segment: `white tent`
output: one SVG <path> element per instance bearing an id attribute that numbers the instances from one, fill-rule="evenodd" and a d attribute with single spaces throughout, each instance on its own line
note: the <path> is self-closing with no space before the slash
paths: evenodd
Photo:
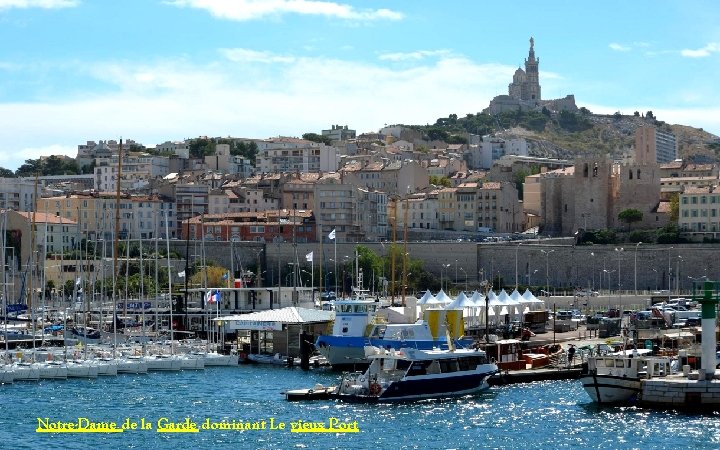
<path id="1" fill-rule="evenodd" d="M 417 305 L 418 305 L 438 304 L 437 303 L 436 297 L 431 294 L 430 290 L 427 290 L 422 297 L 418 300 Z"/>
<path id="2" fill-rule="evenodd" d="M 452 299 L 441 289 L 439 293 L 437 294 L 436 298 L 438 303 L 444 304 L 451 303 Z"/>
<path id="3" fill-rule="evenodd" d="M 463 293 L 465 292 L 461 292 L 457 297 L 457 298 L 447 305 L 444 309 L 459 309 L 472 308 L 476 306 L 474 302 Z"/>

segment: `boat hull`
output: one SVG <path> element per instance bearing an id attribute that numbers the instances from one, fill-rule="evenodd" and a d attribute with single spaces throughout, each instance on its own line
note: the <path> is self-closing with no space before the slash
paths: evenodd
<path id="1" fill-rule="evenodd" d="M 636 378 L 605 375 L 599 375 L 591 373 L 580 378 L 583 387 L 593 402 L 600 404 L 634 404 L 637 400 L 642 388 L 640 379 Z"/>

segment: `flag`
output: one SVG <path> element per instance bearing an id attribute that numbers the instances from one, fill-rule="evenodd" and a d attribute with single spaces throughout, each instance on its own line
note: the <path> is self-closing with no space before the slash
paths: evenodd
<path id="1" fill-rule="evenodd" d="M 214 291 L 208 291 L 205 296 L 205 300 L 206 304 L 214 304 L 219 302 L 220 298 L 220 292 L 218 291 L 212 292 Z"/>
<path id="2" fill-rule="evenodd" d="M 76 280 L 76 281 L 75 285 L 78 286 L 81 284 L 81 279 L 79 276 Z"/>
<path id="3" fill-rule="evenodd" d="M 184 278 L 185 276 L 185 272 L 183 269 L 183 271 L 178 273 L 177 276 L 180 278 Z"/>
<path id="4" fill-rule="evenodd" d="M 335 229 L 334 229 L 329 233 L 328 237 L 330 240 L 334 240 L 335 238 Z"/>
<path id="5" fill-rule="evenodd" d="M 307 254 L 306 255 L 306 261 L 311 262 L 313 262 L 313 251 L 312 251 Z"/>
<path id="6" fill-rule="evenodd" d="M 222 280 L 227 280 L 229 277 L 229 272 L 227 272 L 222 275 Z"/>

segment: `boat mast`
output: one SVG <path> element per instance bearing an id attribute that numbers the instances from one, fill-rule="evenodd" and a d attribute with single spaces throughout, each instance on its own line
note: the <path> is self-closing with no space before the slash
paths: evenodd
<path id="1" fill-rule="evenodd" d="M 168 275 L 168 294 L 170 302 L 170 319 L 169 323 L 170 327 L 170 347 L 171 355 L 175 354 L 174 353 L 174 343 L 173 345 L 174 337 L 173 314 L 172 287 L 172 275 L 170 255 L 169 222 L 169 215 L 166 211 L 166 218 L 165 222 L 166 232 L 166 247 L 167 253 Z"/>
<path id="2" fill-rule="evenodd" d="M 118 153 L 118 171 L 116 179 L 115 219 L 113 234 L 113 285 L 112 290 L 113 312 L 113 335 L 114 339 L 113 352 L 113 358 L 116 358 L 117 338 L 117 283 L 118 261 L 119 244 L 118 237 L 120 214 L 120 198 L 121 186 L 122 162 L 122 137 L 119 142 Z"/>
<path id="3" fill-rule="evenodd" d="M 36 171 L 32 209 L 31 232 L 31 241 L 29 265 L 28 267 L 29 271 L 28 293 L 27 304 L 31 314 L 32 328 L 33 362 L 35 359 L 35 351 L 36 345 L 35 341 L 36 337 L 36 325 L 34 315 L 34 309 L 32 304 L 33 290 L 33 278 L 34 268 L 33 266 L 37 264 L 34 260 L 35 246 L 36 209 L 37 195 L 39 175 Z"/>

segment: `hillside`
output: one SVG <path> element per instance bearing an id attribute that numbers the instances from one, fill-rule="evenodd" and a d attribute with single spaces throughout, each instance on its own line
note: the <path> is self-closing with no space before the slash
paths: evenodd
<path id="1" fill-rule="evenodd" d="M 454 115 L 440 119 L 433 125 L 412 127 L 425 133 L 428 138 L 441 139 L 451 143 L 456 143 L 469 133 L 495 136 L 505 138 L 522 137 L 528 140 L 531 155 L 552 158 L 571 158 L 583 154 L 611 154 L 618 157 L 623 153 L 630 153 L 634 144 L 634 134 L 637 127 L 648 124 L 656 125 L 662 130 L 670 132 L 677 136 L 680 157 L 696 162 L 715 162 L 720 160 L 720 138 L 703 130 L 684 125 L 671 125 L 658 120 L 650 112 L 647 118 L 639 115 L 601 115 L 593 114 L 583 107 L 578 113 L 540 111 L 504 113 L 497 116 L 491 116 L 487 114 L 468 115 L 462 119 Z"/>

